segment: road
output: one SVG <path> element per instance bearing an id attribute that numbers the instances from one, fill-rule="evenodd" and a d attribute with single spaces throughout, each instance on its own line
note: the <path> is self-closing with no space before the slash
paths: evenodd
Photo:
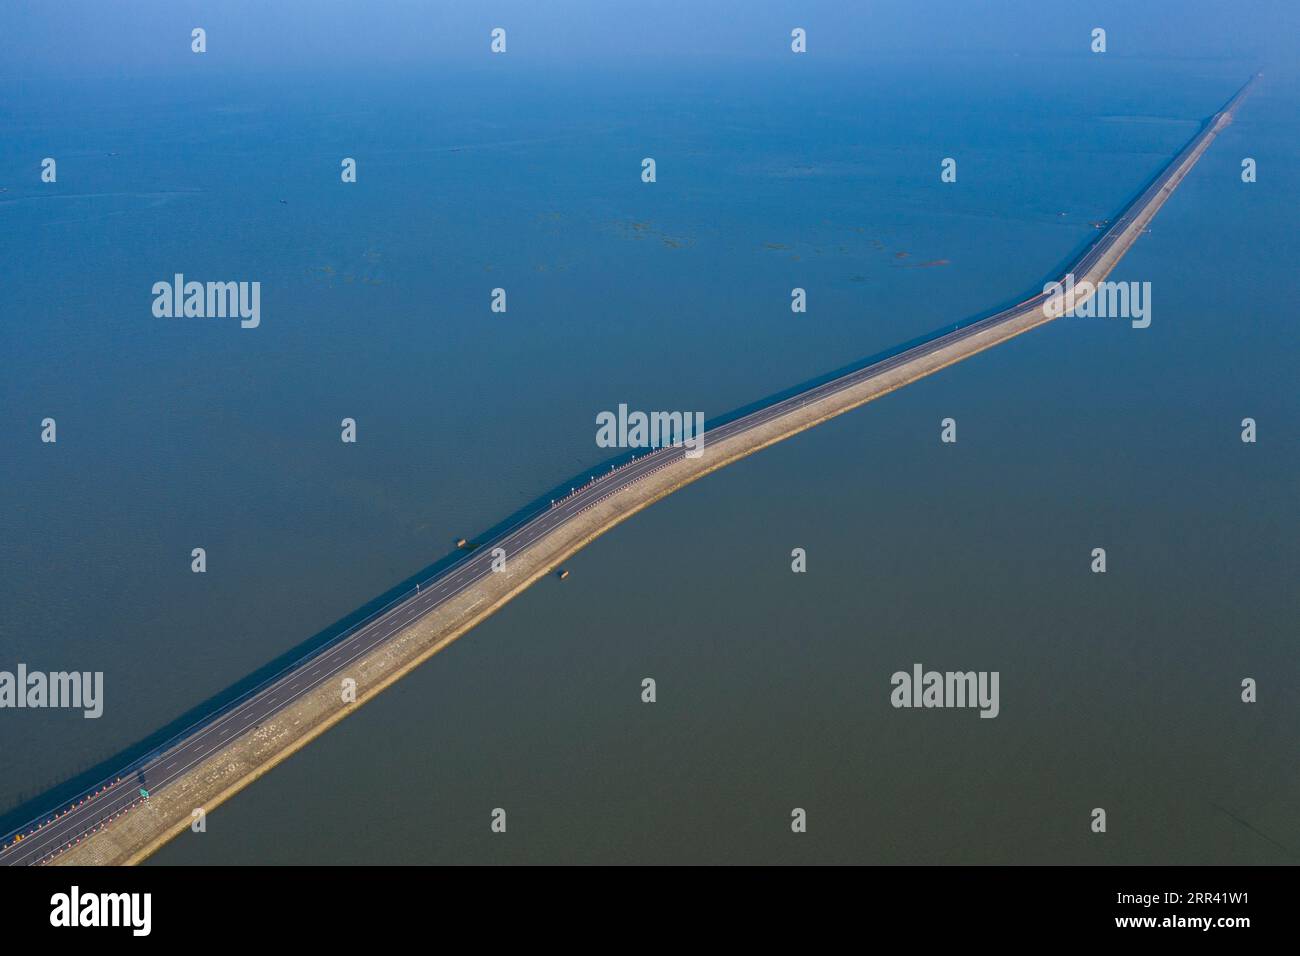
<path id="1" fill-rule="evenodd" d="M 601 475 L 478 546 L 455 563 L 319 648 L 55 811 L 36 819 L 0 840 L 0 860 L 5 866 L 45 863 L 135 807 L 206 759 L 311 691 L 332 680 L 395 635 L 492 573 L 492 550 L 502 547 L 508 556 L 518 555 L 579 515 L 615 495 L 636 493 L 633 485 L 683 458 L 686 449 L 671 446 L 655 449 Z M 756 428 L 983 333 L 1042 311 L 1047 295 L 1040 294 L 1002 311 L 935 336 L 917 346 L 705 431 L 705 447 Z M 1252 77 L 1066 271 L 1079 281 L 1103 279 L 1223 127 L 1254 82 Z"/>

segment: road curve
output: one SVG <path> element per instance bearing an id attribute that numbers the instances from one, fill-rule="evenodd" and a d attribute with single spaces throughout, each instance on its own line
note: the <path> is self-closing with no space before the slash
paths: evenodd
<path id="1" fill-rule="evenodd" d="M 499 547 L 513 558 L 545 550 L 552 536 L 569 529 L 586 512 L 610 502 L 626 502 L 619 515 L 571 547 L 560 558 L 670 491 L 734 460 L 1055 318 L 1044 311 L 1044 293 L 1002 311 L 936 336 L 909 349 L 705 431 L 706 463 L 691 462 L 689 474 L 683 447 L 655 448 L 592 481 L 480 544 L 470 553 L 332 640 L 56 810 L 29 822 L 0 841 L 0 862 L 7 866 L 45 863 L 88 840 L 180 779 L 183 775 L 314 692 L 415 624 L 480 584 L 492 571 L 492 552 Z M 1221 130 L 1256 80 L 1252 77 L 1067 270 L 1078 284 L 1103 280 Z M 649 494 L 640 483 L 668 468 L 683 470 L 682 480 L 665 491 Z M 502 603 L 536 579 L 537 574 L 504 598 Z M 188 818 L 171 828 L 182 830 Z M 789 429 L 774 428 L 789 420 Z"/>

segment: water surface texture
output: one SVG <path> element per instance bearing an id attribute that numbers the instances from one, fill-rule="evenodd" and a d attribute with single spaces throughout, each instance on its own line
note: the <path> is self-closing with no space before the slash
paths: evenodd
<path id="1" fill-rule="evenodd" d="M 618 408 L 702 410 L 709 419 L 1039 290 L 1250 75 L 1250 59 L 898 53 L 879 57 L 792 58 L 778 34 L 770 54 L 736 63 L 696 55 L 539 67 L 534 59 L 398 62 L 382 68 L 188 71 L 183 60 L 148 76 L 34 73 L 8 80 L 1 154 L 0 421 L 0 668 L 103 670 L 106 712 L 0 711 L 0 809 L 7 823 L 234 687 L 545 493 L 609 458 L 594 442 L 596 412 Z M 1296 627 L 1297 517 L 1296 151 L 1300 86 L 1286 71 L 1269 75 L 1110 278 L 1152 282 L 1152 324 L 1065 318 L 707 478 L 614 530 L 476 630 L 211 815 L 207 834 L 184 834 L 153 858 L 160 863 L 627 862 L 1288 863 L 1300 856 Z M 889 675 L 912 666 L 1001 671 L 1001 716 L 891 708 Z M 179 272 L 191 279 L 261 281 L 261 325 L 152 317 L 150 286 Z M 1259 158 L 1261 183 L 1240 182 L 1241 157 Z M 58 157 L 58 183 L 38 182 L 42 156 Z M 790 834 L 790 808 L 808 809 L 809 833 Z M 488 832 L 493 807 L 509 810 L 508 835 Z M 357 157 L 358 183 L 339 183 L 341 157 Z M 1239 702 L 1243 677 L 1259 680 L 1259 704 Z M 941 418 L 958 420 L 957 445 L 939 443 Z M 57 445 L 39 443 L 43 417 L 58 419 Z M 1109 812 L 1105 837 L 1088 832 L 1090 810 Z M 1108 549 L 1108 573 L 1088 572 L 1093 547 Z M 939 182 L 944 156 L 958 159 L 958 183 Z M 191 548 L 207 549 L 208 573 L 190 573 Z M 793 547 L 808 550 L 808 574 L 790 573 Z M 358 444 L 339 442 L 342 418 L 358 421 Z M 640 703 L 641 678 L 656 678 L 658 703 Z M 790 313 L 794 286 L 808 289 L 808 313 Z M 1239 441 L 1245 416 L 1259 422 L 1259 443 Z M 496 286 L 508 289 L 508 313 L 488 311 Z M 658 183 L 639 181 L 644 156 L 657 159 Z"/>

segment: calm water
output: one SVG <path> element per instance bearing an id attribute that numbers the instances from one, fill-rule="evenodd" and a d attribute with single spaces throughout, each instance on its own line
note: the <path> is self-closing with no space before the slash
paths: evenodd
<path id="1" fill-rule="evenodd" d="M 0 150 L 2 420 L 0 550 L 0 666 L 105 671 L 106 714 L 0 711 L 0 809 L 12 824 L 40 793 L 89 775 L 448 554 L 454 539 L 480 532 L 607 457 L 593 442 L 595 412 L 619 405 L 721 414 L 1040 288 L 1251 73 L 1251 63 L 948 59 L 793 69 L 788 57 L 743 69 L 634 67 L 590 75 L 503 69 L 264 80 L 62 83 L 12 98 Z M 706 479 L 619 528 L 571 561 L 568 582 L 544 582 L 408 678 L 159 853 L 157 863 L 563 861 L 1294 862 L 1300 853 L 1296 620 L 1297 333 L 1284 304 L 1297 296 L 1293 177 L 1300 86 L 1280 75 L 1259 90 L 1112 277 L 1153 283 L 1153 326 L 1083 318 L 1054 324 Z M 928 667 L 1001 671 L 1001 716 L 892 710 L 888 675 L 919 660 Z M 262 325 L 152 318 L 150 285 L 173 275 L 262 282 Z M 58 157 L 58 184 L 37 183 L 36 160 Z M 1243 155 L 1260 159 L 1261 183 L 1239 183 Z M 810 833 L 790 837 L 792 806 L 808 808 Z M 1088 834 L 1093 806 L 1108 808 L 1110 833 Z M 1243 676 L 1260 680 L 1259 704 L 1237 701 Z M 1088 553 L 1106 546 L 1110 573 L 1088 574 Z M 359 183 L 338 183 L 341 157 L 358 158 Z M 790 314 L 791 287 L 809 289 L 809 314 Z M 487 815 L 506 807 L 510 834 L 492 837 Z M 958 445 L 938 443 L 943 416 L 958 419 Z M 1243 416 L 1259 420 L 1259 444 L 1238 441 Z M 189 550 L 207 548 L 209 573 L 190 574 Z M 358 445 L 338 441 L 343 416 L 359 421 Z M 38 442 L 43 417 L 58 419 L 58 445 Z M 809 550 L 809 574 L 789 573 L 794 546 Z M 508 314 L 488 311 L 492 287 L 508 289 Z M 958 158 L 958 183 L 939 183 L 943 156 Z M 659 703 L 639 703 L 642 677 L 658 680 Z M 639 182 L 641 157 L 657 159 L 658 183 Z"/>

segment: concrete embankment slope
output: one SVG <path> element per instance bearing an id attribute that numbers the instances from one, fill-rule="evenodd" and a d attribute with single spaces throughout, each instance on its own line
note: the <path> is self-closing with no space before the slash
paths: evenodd
<path id="1" fill-rule="evenodd" d="M 814 397 L 763 423 L 707 443 L 702 458 L 680 458 L 602 500 L 510 556 L 506 572 L 490 574 L 399 632 L 346 669 L 343 675 L 356 681 L 356 702 L 344 703 L 337 682 L 321 685 L 193 767 L 143 803 L 55 858 L 62 865 L 137 863 L 190 825 L 194 809 L 209 812 L 480 622 L 589 542 L 651 504 L 713 471 L 1056 318 L 1032 302 L 1008 311 L 1003 319 L 946 343 L 941 339 L 879 373 L 834 392 Z M 1208 135 L 1180 160 L 1157 193 L 1127 213 L 1131 218 L 1117 234 L 1108 233 L 1109 247 L 1089 263 L 1075 283 L 1097 283 L 1106 277 L 1229 119 L 1226 112 L 1217 117 Z M 1067 304 L 1080 305 L 1091 292 L 1083 291 Z"/>

